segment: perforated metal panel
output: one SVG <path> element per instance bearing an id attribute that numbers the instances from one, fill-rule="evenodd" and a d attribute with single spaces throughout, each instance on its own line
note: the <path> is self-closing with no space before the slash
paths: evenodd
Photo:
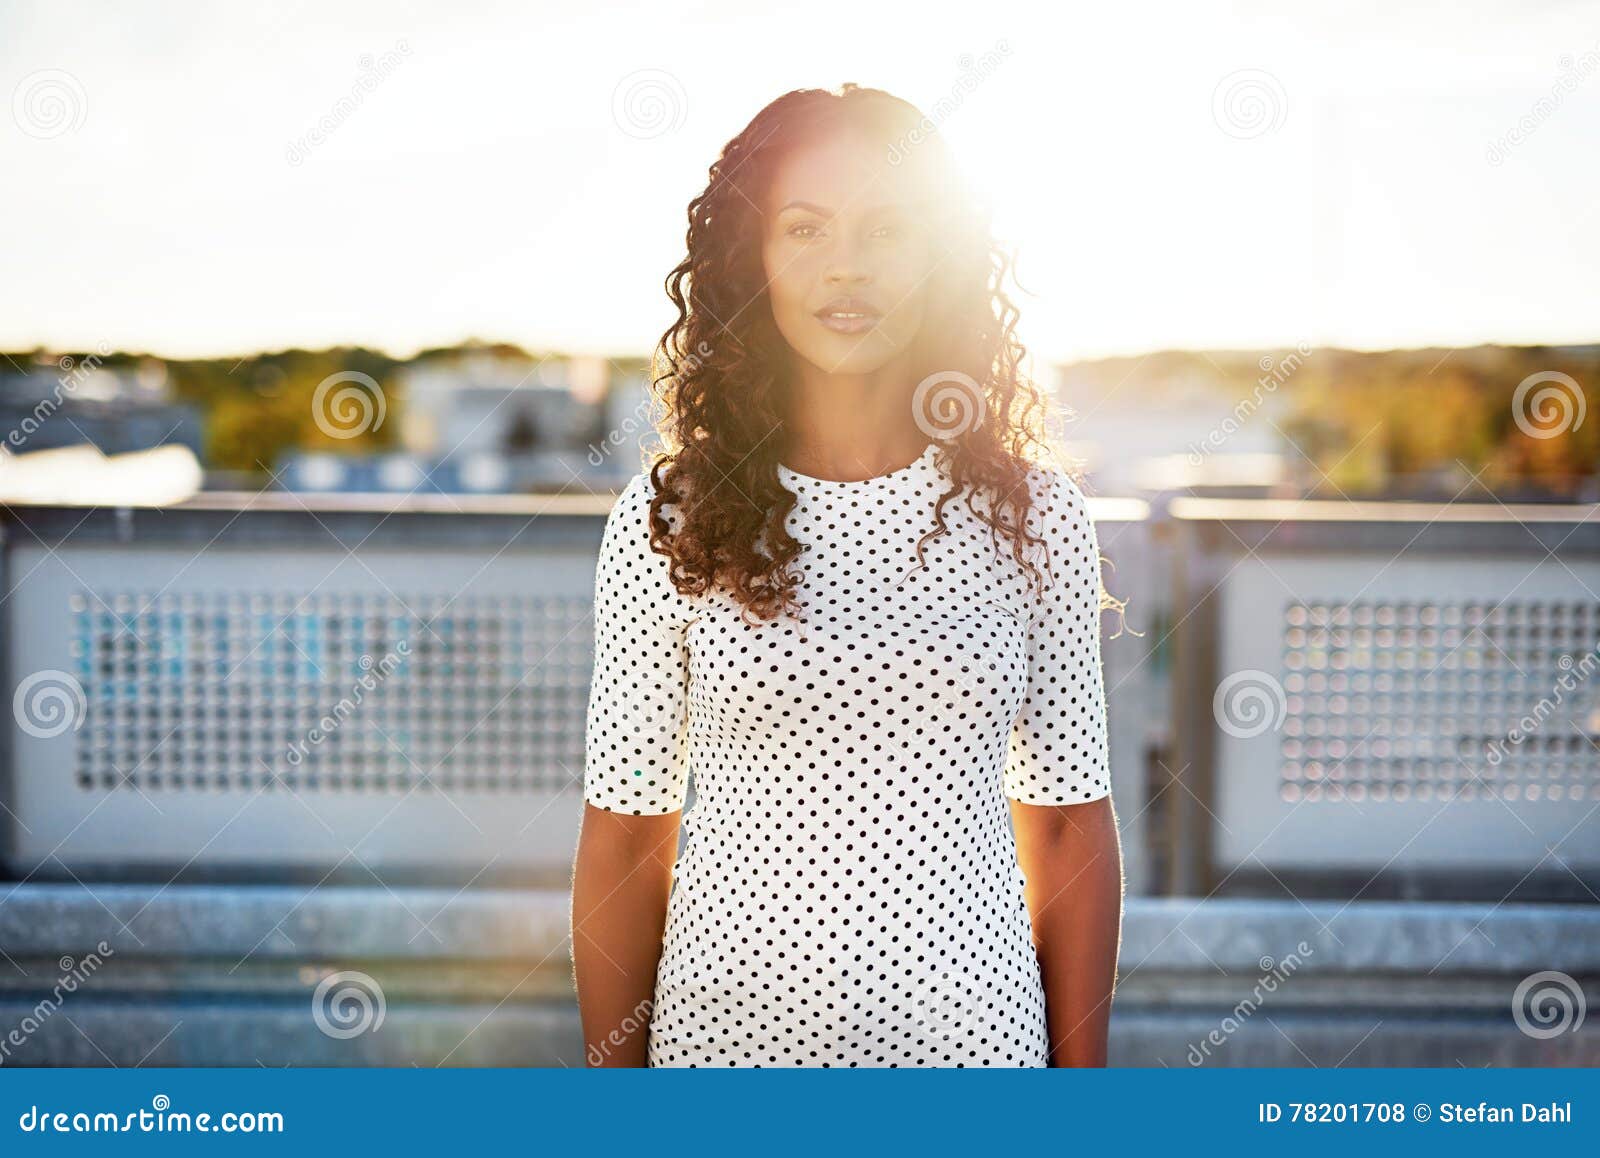
<path id="1" fill-rule="evenodd" d="M 163 871 L 300 868 L 368 879 L 387 870 L 452 870 L 464 877 L 568 870 L 581 800 L 585 708 L 592 665 L 593 548 L 568 538 L 551 549 L 369 547 L 352 556 L 340 547 L 163 545 L 12 545 L 7 651 L 10 685 L 19 691 L 11 722 L 7 807 L 17 816 L 6 852 L 13 869 L 45 876 L 150 865 Z"/>
<path id="2" fill-rule="evenodd" d="M 101 591 L 80 590 L 69 596 L 75 674 L 85 693 L 85 724 L 77 731 L 76 778 L 81 788 L 163 791 L 272 787 L 395 793 L 421 784 L 520 791 L 559 789 L 583 758 L 583 718 L 591 661 L 590 603 L 576 598 L 448 596 L 432 593 L 345 592 L 341 593 Z"/>
<path id="3" fill-rule="evenodd" d="M 1246 558 L 1230 571 L 1218 596 L 1214 857 L 1220 867 L 1369 868 L 1453 866 L 1493 870 L 1600 866 L 1600 600 L 1600 570 L 1590 561 L 1367 555 Z"/>
<path id="4" fill-rule="evenodd" d="M 1587 682 L 1600 666 L 1600 603 L 1556 600 L 1507 601 L 1501 604 L 1443 599 L 1418 601 L 1290 604 L 1284 614 L 1283 661 L 1286 713 L 1280 741 L 1281 800 L 1370 802 L 1494 798 L 1506 800 L 1600 800 L 1600 752 L 1590 740 L 1600 737 L 1600 681 Z"/>

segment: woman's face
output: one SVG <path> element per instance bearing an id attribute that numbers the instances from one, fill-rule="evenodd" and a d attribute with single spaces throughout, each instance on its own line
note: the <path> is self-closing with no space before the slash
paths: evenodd
<path id="1" fill-rule="evenodd" d="M 856 132 L 840 132 L 798 147 L 781 159 L 764 204 L 763 262 L 775 324 L 795 353 L 826 373 L 860 374 L 874 371 L 911 348 L 921 328 L 935 257 L 925 209 L 929 190 L 919 188 L 915 166 L 888 164 L 886 149 Z"/>

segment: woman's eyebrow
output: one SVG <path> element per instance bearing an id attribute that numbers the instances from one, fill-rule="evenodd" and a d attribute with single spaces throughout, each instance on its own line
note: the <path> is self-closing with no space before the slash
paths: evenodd
<path id="1" fill-rule="evenodd" d="M 804 200 L 792 200 L 778 210 L 778 215 L 793 209 L 806 211 L 825 218 L 834 217 L 835 211 Z M 904 212 L 911 207 L 902 202 L 888 202 L 871 206 L 863 211 L 863 216 L 871 216 Z"/>

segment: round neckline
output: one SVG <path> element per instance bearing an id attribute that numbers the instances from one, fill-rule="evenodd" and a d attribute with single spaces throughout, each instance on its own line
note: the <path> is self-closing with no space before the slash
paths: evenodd
<path id="1" fill-rule="evenodd" d="M 781 479 L 786 482 L 795 482 L 814 487 L 849 490 L 874 488 L 879 486 L 892 484 L 910 477 L 932 461 L 939 443 L 931 440 L 918 457 L 908 464 L 885 473 L 858 480 L 838 480 L 824 479 L 799 472 L 780 462 L 776 465 Z"/>

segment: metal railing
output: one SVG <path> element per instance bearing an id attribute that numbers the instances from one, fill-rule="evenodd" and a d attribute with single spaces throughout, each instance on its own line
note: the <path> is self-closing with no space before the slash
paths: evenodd
<path id="1" fill-rule="evenodd" d="M 596 554 L 613 496 L 306 496 L 210 493 L 167 509 L 15 508 L 6 513 L 0 618 L 13 705 L 0 797 L 11 815 L 3 855 L 14 876 L 170 878 L 538 881 L 564 879 L 577 829 L 593 636 L 590 603 Z M 1131 893 L 1198 895 L 1284 884 L 1330 897 L 1393 883 L 1434 896 L 1503 894 L 1504 884 L 1578 897 L 1600 868 L 1600 680 L 1588 682 L 1600 633 L 1600 526 L 1591 507 L 1174 499 L 1164 504 L 1093 498 L 1108 588 L 1129 607 L 1103 620 L 1113 779 Z"/>
<path id="2" fill-rule="evenodd" d="M 1182 498 L 1170 503 L 1174 619 L 1173 758 L 1183 770 L 1168 891 L 1201 894 L 1250 879 L 1297 894 L 1361 896 L 1373 885 L 1407 894 L 1505 897 L 1510 889 L 1591 899 L 1600 868 L 1600 681 L 1590 679 L 1600 661 L 1600 526 L 1594 507 L 1463 504 L 1216 501 Z"/>

